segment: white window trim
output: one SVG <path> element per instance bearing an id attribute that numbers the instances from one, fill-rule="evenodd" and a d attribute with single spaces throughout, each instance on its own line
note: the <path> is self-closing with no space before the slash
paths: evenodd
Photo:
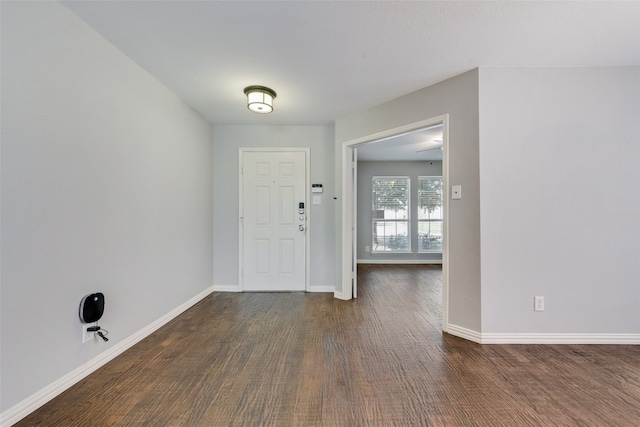
<path id="1" fill-rule="evenodd" d="M 442 253 L 442 249 L 440 250 L 423 250 L 421 247 L 419 239 L 420 239 L 419 231 L 420 229 L 420 223 L 433 222 L 440 222 L 442 230 L 444 226 L 444 212 L 441 219 L 420 219 L 419 215 L 418 213 L 420 208 L 419 203 L 419 195 L 418 200 L 416 204 L 416 208 L 418 212 L 416 214 L 418 231 L 417 235 L 418 243 L 417 254 L 423 254 Z M 420 192 L 420 183 L 421 179 L 426 178 L 439 178 L 443 183 L 443 176 L 437 175 L 426 175 L 422 176 L 418 176 L 418 184 L 417 191 Z M 440 208 L 444 210 L 444 188 L 443 188 L 441 201 Z"/>
<path id="2" fill-rule="evenodd" d="M 372 218 L 371 224 L 372 228 L 371 249 L 371 255 L 387 254 L 385 255 L 393 254 L 413 254 L 412 246 L 411 211 L 412 211 L 411 204 L 411 176 L 386 175 L 376 175 L 372 177 L 372 192 L 373 190 L 373 181 L 377 179 L 402 179 L 407 181 L 407 219 L 378 219 Z M 406 235 L 408 245 L 407 249 L 397 250 L 375 250 L 376 246 L 373 241 L 375 233 L 373 231 L 373 227 L 375 227 L 375 223 L 380 221 L 391 222 L 398 222 L 406 223 L 407 233 L 407 237 Z"/>

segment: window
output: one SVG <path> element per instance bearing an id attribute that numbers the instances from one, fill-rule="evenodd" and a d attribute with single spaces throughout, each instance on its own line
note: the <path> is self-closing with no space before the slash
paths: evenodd
<path id="1" fill-rule="evenodd" d="M 442 247 L 443 210 L 442 203 L 443 196 L 442 181 L 442 177 L 438 176 L 420 176 L 418 179 L 418 252 L 424 253 L 435 252 L 442 252 Z"/>
<path id="2" fill-rule="evenodd" d="M 411 247 L 409 215 L 410 209 L 410 178 L 405 176 L 373 176 L 372 181 L 372 207 L 373 211 L 372 228 L 372 252 L 411 252 Z"/>

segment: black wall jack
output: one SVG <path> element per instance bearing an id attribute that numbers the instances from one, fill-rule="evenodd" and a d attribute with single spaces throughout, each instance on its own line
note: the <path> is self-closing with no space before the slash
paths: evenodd
<path id="1" fill-rule="evenodd" d="M 99 337 L 101 337 L 106 343 L 109 339 L 105 336 L 108 335 L 108 331 L 104 329 L 103 329 L 99 326 L 91 326 L 93 327 L 88 327 L 86 330 L 89 332 L 96 332 Z M 105 333 L 102 332 L 104 331 Z"/>

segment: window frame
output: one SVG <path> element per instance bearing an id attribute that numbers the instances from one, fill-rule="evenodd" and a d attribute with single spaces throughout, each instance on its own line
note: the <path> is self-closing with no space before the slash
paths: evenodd
<path id="1" fill-rule="evenodd" d="M 442 253 L 442 248 L 444 229 L 444 199 L 443 176 L 435 175 L 425 175 L 423 176 L 418 176 L 417 191 L 416 216 L 417 220 L 417 233 L 418 244 L 417 253 L 421 254 Z M 422 181 L 426 179 L 440 179 L 440 202 L 439 206 L 440 214 L 440 218 L 428 218 L 420 219 L 420 200 L 421 199 L 420 194 L 422 186 Z M 440 249 L 422 249 L 421 241 L 422 237 L 420 234 L 420 225 L 424 223 L 440 223 Z"/>
<path id="2" fill-rule="evenodd" d="M 371 204 L 372 214 L 371 225 L 372 229 L 371 240 L 371 254 L 402 254 L 413 253 L 412 248 L 411 217 L 412 208 L 411 201 L 411 176 L 387 175 L 374 175 L 371 179 L 372 186 L 371 191 L 372 200 Z M 376 198 L 375 189 L 377 188 L 374 181 L 383 180 L 397 180 L 401 179 L 406 181 L 406 205 L 405 210 L 406 214 L 406 218 L 385 218 L 383 213 L 383 218 L 377 218 L 375 212 L 381 209 L 375 209 Z M 381 222 L 391 222 L 396 224 L 396 232 L 395 237 L 398 238 L 397 229 L 397 225 L 402 223 L 406 224 L 406 248 L 399 250 L 387 249 L 387 246 L 383 244 L 384 249 L 375 249 L 380 246 L 376 241 L 377 237 L 376 225 Z M 383 237 L 386 239 L 386 235 Z"/>

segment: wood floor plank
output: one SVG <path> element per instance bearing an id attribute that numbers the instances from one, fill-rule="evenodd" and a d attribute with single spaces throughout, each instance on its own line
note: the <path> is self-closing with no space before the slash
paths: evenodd
<path id="1" fill-rule="evenodd" d="M 338 301 L 329 294 L 283 293 L 214 293 L 146 339 L 15 425 L 19 426 L 450 426 L 640 426 L 640 346 L 606 345 L 480 345 L 441 333 L 441 268 L 424 266 L 359 266 L 359 298 L 354 301 Z"/>

